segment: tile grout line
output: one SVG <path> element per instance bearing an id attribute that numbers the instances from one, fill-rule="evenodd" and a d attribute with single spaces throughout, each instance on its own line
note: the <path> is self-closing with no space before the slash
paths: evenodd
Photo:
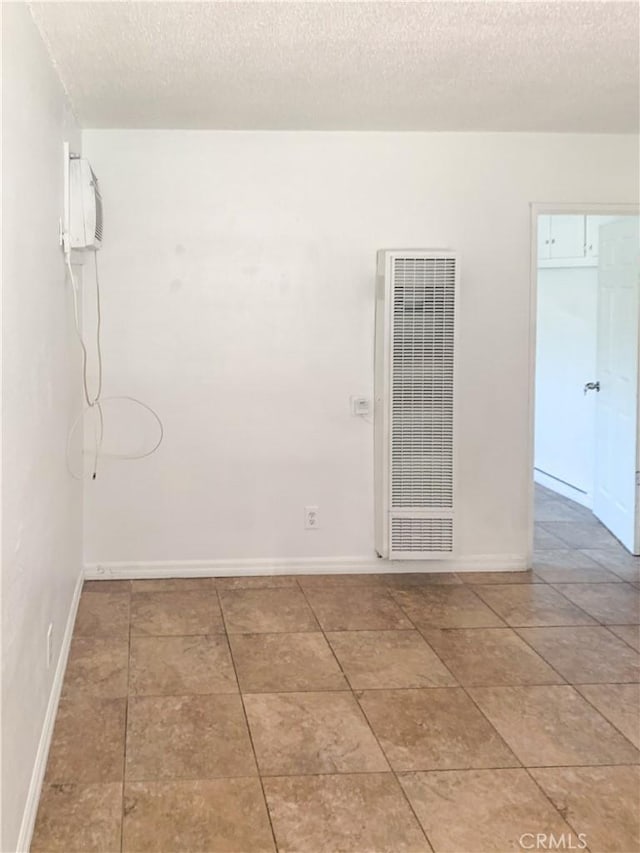
<path id="1" fill-rule="evenodd" d="M 612 625 L 608 624 L 603 626 L 617 639 L 626 644 L 630 648 L 638 654 L 640 654 L 640 651 L 636 648 L 628 641 L 621 637 L 612 630 L 615 627 L 634 627 L 638 628 L 638 633 L 640 637 L 640 625 L 636 626 L 632 625 Z"/>
<path id="2" fill-rule="evenodd" d="M 168 784 L 201 781 L 216 781 L 242 779 L 258 780 L 308 778 L 322 778 L 332 776 L 370 776 L 408 774 L 450 773 L 513 770 L 571 770 L 575 769 L 594 770 L 605 768 L 630 767 L 637 768 L 639 763 L 626 761 L 595 764 L 562 764 L 505 766 L 501 765 L 481 767 L 462 766 L 443 768 L 433 768 L 395 771 L 390 765 L 388 770 L 335 772 L 335 771 L 320 772 L 270 773 L 250 775 L 245 774 L 213 776 L 187 776 L 165 777 L 152 776 L 130 779 L 130 783 L 148 783 Z M 50 783 L 54 785 L 63 785 L 76 783 Z"/>
<path id="3" fill-rule="evenodd" d="M 265 791 L 261 772 L 244 701 L 244 694 L 241 688 L 226 618 L 219 589 L 214 584 L 213 591 L 222 622 L 223 632 L 218 636 L 224 636 L 227 645 L 237 687 L 237 693 L 227 694 L 203 694 L 207 695 L 238 695 L 241 705 L 246 728 L 256 768 L 256 777 L 237 776 L 239 777 L 225 776 L 217 778 L 257 778 L 260 785 L 264 805 L 274 846 L 274 851 L 278 852 L 278 846 Z"/>
<path id="4" fill-rule="evenodd" d="M 561 764 L 539 765 L 526 765 L 506 767 L 500 765 L 484 767 L 471 767 L 467 766 L 444 768 L 436 768 L 409 770 L 401 770 L 395 771 L 391 768 L 387 771 L 349 771 L 345 773 L 336 773 L 332 772 L 322 773 L 264 773 L 264 779 L 281 778 L 294 778 L 299 776 L 310 777 L 321 777 L 335 775 L 353 775 L 364 776 L 394 773 L 405 774 L 430 773 L 453 773 L 483 771 L 518 770 L 530 768 L 534 770 L 577 769 L 591 769 L 625 767 L 635 767 L 639 765 L 627 762 L 610 762 L 598 764 Z M 254 778 L 256 777 L 231 777 L 229 778 Z"/>
<path id="5" fill-rule="evenodd" d="M 555 804 L 549 795 L 531 772 L 531 769 L 546 769 L 544 768 L 532 768 L 524 766 L 524 769 L 527 775 L 549 803 L 551 807 L 578 837 L 578 832 L 571 822 L 569 821 L 568 816 L 565 816 Z M 569 811 L 568 806 L 566 809 L 567 815 Z"/>
<path id="6" fill-rule="evenodd" d="M 621 582 L 634 584 L 640 582 L 637 580 L 631 580 L 618 573 L 615 569 L 608 567 L 601 563 L 598 563 L 604 570 L 609 572 L 614 575 L 614 577 L 618 579 L 618 581 L 610 581 L 613 582 Z"/>
<path id="7" fill-rule="evenodd" d="M 618 726 L 606 717 L 591 701 L 588 697 L 583 695 L 577 688 L 577 686 L 594 686 L 592 685 L 583 685 L 569 684 L 576 694 L 591 707 L 591 709 L 622 737 L 625 742 L 636 752 L 636 764 L 640 758 L 640 751 L 618 727 Z"/>
<path id="8" fill-rule="evenodd" d="M 613 682 L 597 685 L 586 683 L 572 684 L 570 685 L 579 696 L 601 717 L 636 751 L 636 763 L 640 763 L 640 749 L 619 729 L 617 725 L 610 720 L 594 705 L 590 699 L 581 692 L 578 688 L 582 686 L 623 686 L 627 684 L 637 684 L 637 682 L 630 682 L 620 683 Z"/>
<path id="9" fill-rule="evenodd" d="M 582 611 L 599 625 L 603 627 L 607 627 L 607 623 L 594 615 L 573 601 L 561 590 L 556 587 L 563 582 L 555 582 L 550 585 L 557 593 L 561 595 L 572 605 Z M 629 625 L 633 626 L 640 625 L 640 612 L 637 617 L 639 621 L 626 623 L 620 623 L 622 626 Z M 582 584 L 578 583 L 572 584 L 570 585 L 574 586 L 596 585 L 589 582 L 582 582 Z M 626 581 L 622 581 L 621 584 L 626 584 L 634 589 L 633 584 Z M 614 582 L 616 586 L 620 585 L 616 582 Z"/>
<path id="10" fill-rule="evenodd" d="M 244 699 L 244 695 L 241 691 L 239 695 L 243 711 L 243 715 L 256 766 L 257 776 L 261 789 L 264 805 L 275 850 L 278 852 L 279 848 L 272 820 L 272 817 L 265 791 L 263 776 L 261 771 L 255 746 L 253 736 L 249 722 Z"/>
<path id="11" fill-rule="evenodd" d="M 519 757 L 506 741 L 502 735 L 483 711 L 465 686 L 460 683 L 460 689 L 462 689 L 467 697 L 473 704 L 487 723 L 492 731 L 494 731 L 498 738 L 522 768 L 523 765 Z M 421 633 L 426 643 L 443 665 L 448 670 L 445 663 L 436 650 L 431 646 Z M 498 618 L 502 618 L 488 605 L 489 609 L 493 611 Z M 457 678 L 452 674 L 455 681 L 459 683 Z M 478 596 L 479 601 L 483 600 Z M 410 617 L 406 616 L 411 620 Z"/>
<path id="12" fill-rule="evenodd" d="M 504 685 L 508 687 L 547 686 L 552 686 L 562 687 L 566 686 L 572 688 L 575 693 L 587 702 L 604 722 L 612 726 L 617 733 L 634 748 L 638 751 L 625 735 L 599 711 L 576 689 L 575 684 L 564 678 L 561 672 L 540 652 L 536 649 L 523 637 L 519 633 L 517 634 L 530 649 L 536 654 L 563 680 L 564 684 L 548 685 Z M 605 627 L 599 624 L 598 625 L 566 626 L 568 627 L 584 627 L 586 628 Z M 538 626 L 544 629 L 552 626 Z M 625 683 L 638 683 L 636 682 L 622 682 Z M 610 682 L 613 684 L 617 682 Z"/>
<path id="13" fill-rule="evenodd" d="M 225 629 L 225 635 L 236 680 L 238 686 L 239 696 L 246 728 L 256 768 L 257 777 L 260 785 L 264 806 L 266 813 L 273 842 L 276 853 L 279 849 L 270 809 L 268 803 L 262 774 L 255 746 L 253 735 L 249 721 L 244 698 L 244 693 L 241 687 L 233 649 L 228 631 L 221 598 L 216 588 L 216 594 Z"/>
<path id="14" fill-rule="evenodd" d="M 378 737 L 360 702 L 356 692 L 353 687 L 349 678 L 343 667 L 328 637 L 326 635 L 327 633 L 320 624 L 325 642 L 329 647 L 333 656 L 349 687 L 352 698 L 359 709 L 360 713 L 386 762 L 398 788 L 416 822 L 416 826 L 421 830 L 432 852 L 435 849 L 425 829 L 399 780 L 396 772 L 390 760 L 382 746 Z M 303 589 L 304 597 L 310 607 L 312 607 Z"/>
<path id="15" fill-rule="evenodd" d="M 282 634 L 301 634 L 320 633 L 322 629 L 316 616 L 315 612 L 310 606 L 303 591 L 296 581 L 296 585 L 288 585 L 284 587 L 260 587 L 226 590 L 222 591 L 227 593 L 266 592 L 288 592 L 295 591 L 301 593 L 305 601 L 306 606 L 315 624 L 312 628 L 292 630 L 293 631 L 270 631 L 256 632 L 255 630 L 249 631 L 231 631 L 224 615 L 224 609 L 221 596 L 219 597 L 221 610 L 223 614 L 223 619 L 227 636 L 254 636 L 263 634 L 267 635 Z"/>
<path id="16" fill-rule="evenodd" d="M 625 557 L 629 555 L 627 551 L 619 540 L 612 536 L 613 541 L 609 544 L 599 546 L 591 547 L 592 543 L 585 545 L 575 546 L 565 540 L 554 531 L 550 531 L 546 529 L 545 525 L 566 524 L 579 524 L 593 527 L 595 529 L 601 528 L 606 531 L 608 529 L 590 512 L 591 519 L 587 518 L 582 521 L 543 520 L 535 521 L 535 525 L 540 526 L 545 532 L 550 533 L 558 538 L 565 544 L 565 548 L 561 549 L 538 549 L 543 551 L 564 550 L 581 553 L 601 568 L 611 573 L 624 581 L 629 581 L 612 568 L 611 568 L 596 557 L 592 557 L 588 554 L 583 553 L 587 551 L 600 551 L 609 552 L 613 555 L 623 553 Z M 632 558 L 636 555 L 630 555 Z"/>
<path id="17" fill-rule="evenodd" d="M 410 622 L 414 625 L 414 629 L 416 630 L 447 672 L 449 672 L 454 681 L 459 687 L 453 687 L 448 689 L 462 689 L 465 694 L 479 711 L 491 729 L 494 731 L 498 738 L 504 745 L 507 748 L 508 752 L 512 754 L 517 762 L 522 766 L 519 758 L 506 742 L 500 733 L 486 716 L 482 710 L 483 709 L 478 708 L 477 704 L 466 689 L 458 680 L 445 663 L 438 653 L 419 630 L 414 622 L 406 611 L 399 602 L 396 602 L 403 611 Z M 435 850 L 427 834 L 421 821 L 419 821 L 418 817 L 398 776 L 398 771 L 395 770 L 389 762 L 397 782 L 405 797 L 413 813 L 416 817 L 425 834 L 430 845 Z M 431 772 L 429 771 L 412 771 L 415 772 Z M 369 724 L 373 731 L 373 728 L 370 723 Z M 494 768 L 497 769 L 506 769 L 504 768 Z M 374 731 L 374 737 L 377 737 Z M 468 770 L 473 768 L 464 768 Z M 486 770 L 491 768 L 482 768 Z M 357 698 L 356 696 L 356 701 L 360 701 Z M 362 709 L 366 716 L 366 712 Z M 478 599 L 482 601 L 479 596 Z M 469 586 L 466 583 L 465 586 Z M 367 723 L 369 721 L 367 717 Z M 383 749 L 383 754 L 385 754 Z"/>
<path id="18" fill-rule="evenodd" d="M 467 687 L 460 685 L 467 697 L 473 704 L 490 727 L 496 734 L 500 740 L 511 754 L 512 754 L 520 767 L 524 766 L 519 757 L 502 735 L 473 697 Z M 505 625 L 507 624 L 491 605 L 483 600 L 480 596 L 476 594 L 479 600 L 501 620 Z M 434 653 L 437 655 L 437 650 L 433 649 Z M 429 644 L 432 649 L 433 647 Z"/>
<path id="19" fill-rule="evenodd" d="M 334 649 L 327 635 L 327 633 L 323 627 L 304 590 L 300 584 L 301 592 L 308 606 L 312 611 L 317 621 L 324 640 L 330 651 L 332 656 L 336 663 L 344 679 L 348 691 L 354 694 L 353 687 L 349 678 L 336 654 Z"/>
<path id="20" fill-rule="evenodd" d="M 546 658 L 544 654 L 533 646 L 533 644 L 520 632 L 528 630 L 546 630 L 550 628 L 554 630 L 558 629 L 591 630 L 607 629 L 609 627 L 600 623 L 595 625 L 550 626 L 520 626 L 513 629 L 517 636 L 551 667 L 563 680 L 565 684 L 572 685 L 579 684 L 590 685 L 607 684 L 616 685 L 640 683 L 640 672 L 637 680 L 619 681 L 606 680 L 602 681 L 573 681 L 566 677 Z M 626 642 L 612 632 L 609 632 L 612 637 L 624 644 Z M 640 654 L 633 647 L 629 646 L 638 658 L 638 662 L 640 665 Z"/>
<path id="21" fill-rule="evenodd" d="M 544 531 L 553 535 L 567 545 L 570 550 L 580 550 L 586 546 L 577 546 L 569 542 L 563 536 L 556 532 L 555 525 L 574 525 L 582 527 L 589 527 L 598 532 L 606 532 L 612 541 L 606 545 L 603 545 L 591 550 L 609 550 L 614 551 L 621 547 L 625 548 L 622 544 L 594 514 L 591 510 L 589 515 L 583 520 L 564 520 L 560 519 L 535 521 L 534 523 L 540 526 Z M 554 529 L 548 530 L 546 525 L 552 525 Z"/>
<path id="22" fill-rule="evenodd" d="M 129 614 L 128 648 L 127 651 L 127 687 L 125 707 L 124 730 L 123 768 L 122 785 L 121 810 L 120 849 L 121 853 L 124 849 L 125 811 L 125 795 L 126 771 L 129 712 L 130 687 L 131 667 L 131 606 L 132 602 L 131 595 L 131 585 L 130 585 L 128 614 Z"/>
<path id="23" fill-rule="evenodd" d="M 549 624 L 540 624 L 516 625 L 508 623 L 504 617 L 503 620 L 508 627 L 514 628 L 528 628 L 539 627 L 543 628 L 560 627 L 586 627 L 593 626 L 593 622 L 571 623 Z M 580 611 L 590 620 L 598 621 L 588 613 L 584 609 L 577 605 L 566 596 L 561 596 L 566 600 L 569 605 Z M 478 593 L 479 598 L 497 615 L 499 615 L 496 609 Z M 560 591 L 555 589 L 552 583 L 547 583 L 547 587 L 562 595 Z M 577 582 L 576 586 L 581 585 Z"/>
<path id="24" fill-rule="evenodd" d="M 417 685 L 401 687 L 396 686 L 380 687 L 361 687 L 353 686 L 347 675 L 345 687 L 320 688 L 256 689 L 220 690 L 181 693 L 130 693 L 131 698 L 178 698 L 190 696 L 198 697 L 215 696 L 235 696 L 239 694 L 260 696 L 274 694 L 288 695 L 293 694 L 363 692 L 382 692 L 392 690 L 396 692 L 405 692 L 419 690 L 456 690 L 461 688 L 478 689 L 495 689 L 510 688 L 582 686 L 587 687 L 622 686 L 632 686 L 640 684 L 640 679 L 633 681 L 587 681 L 571 682 L 565 679 L 561 682 L 555 681 L 508 682 L 494 683 L 464 683 L 456 679 L 456 684 L 442 685 Z"/>

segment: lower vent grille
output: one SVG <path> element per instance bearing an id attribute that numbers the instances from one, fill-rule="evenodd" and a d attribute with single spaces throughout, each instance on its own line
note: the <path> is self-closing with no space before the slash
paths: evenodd
<path id="1" fill-rule="evenodd" d="M 453 548 L 453 518 L 391 518 L 391 552 L 401 553 L 438 553 L 451 552 Z"/>

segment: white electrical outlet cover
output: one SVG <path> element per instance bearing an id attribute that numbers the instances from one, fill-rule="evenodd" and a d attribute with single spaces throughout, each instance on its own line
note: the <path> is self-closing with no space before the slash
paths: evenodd
<path id="1" fill-rule="evenodd" d="M 319 508 L 316 506 L 304 506 L 304 523 L 305 529 L 310 530 L 318 529 L 319 525 Z"/>

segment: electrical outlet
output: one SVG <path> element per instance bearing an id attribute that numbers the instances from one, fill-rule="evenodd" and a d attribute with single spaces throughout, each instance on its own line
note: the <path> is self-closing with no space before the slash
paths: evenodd
<path id="1" fill-rule="evenodd" d="M 318 506 L 304 506 L 304 525 L 305 529 L 310 530 L 319 529 L 319 510 Z"/>
<path id="2" fill-rule="evenodd" d="M 53 630 L 54 626 L 53 623 L 50 623 L 47 631 L 46 642 L 46 661 L 47 669 L 50 669 L 52 661 L 53 645 Z"/>

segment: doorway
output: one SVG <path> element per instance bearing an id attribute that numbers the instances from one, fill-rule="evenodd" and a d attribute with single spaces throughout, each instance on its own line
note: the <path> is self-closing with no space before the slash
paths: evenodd
<path id="1" fill-rule="evenodd" d="M 634 206 L 532 206 L 532 262 L 531 423 L 533 480 L 539 497 L 541 489 L 562 497 L 596 518 L 632 554 L 640 553 L 639 357 L 640 325 L 640 218 Z M 531 531 L 534 521 L 532 492 Z"/>

